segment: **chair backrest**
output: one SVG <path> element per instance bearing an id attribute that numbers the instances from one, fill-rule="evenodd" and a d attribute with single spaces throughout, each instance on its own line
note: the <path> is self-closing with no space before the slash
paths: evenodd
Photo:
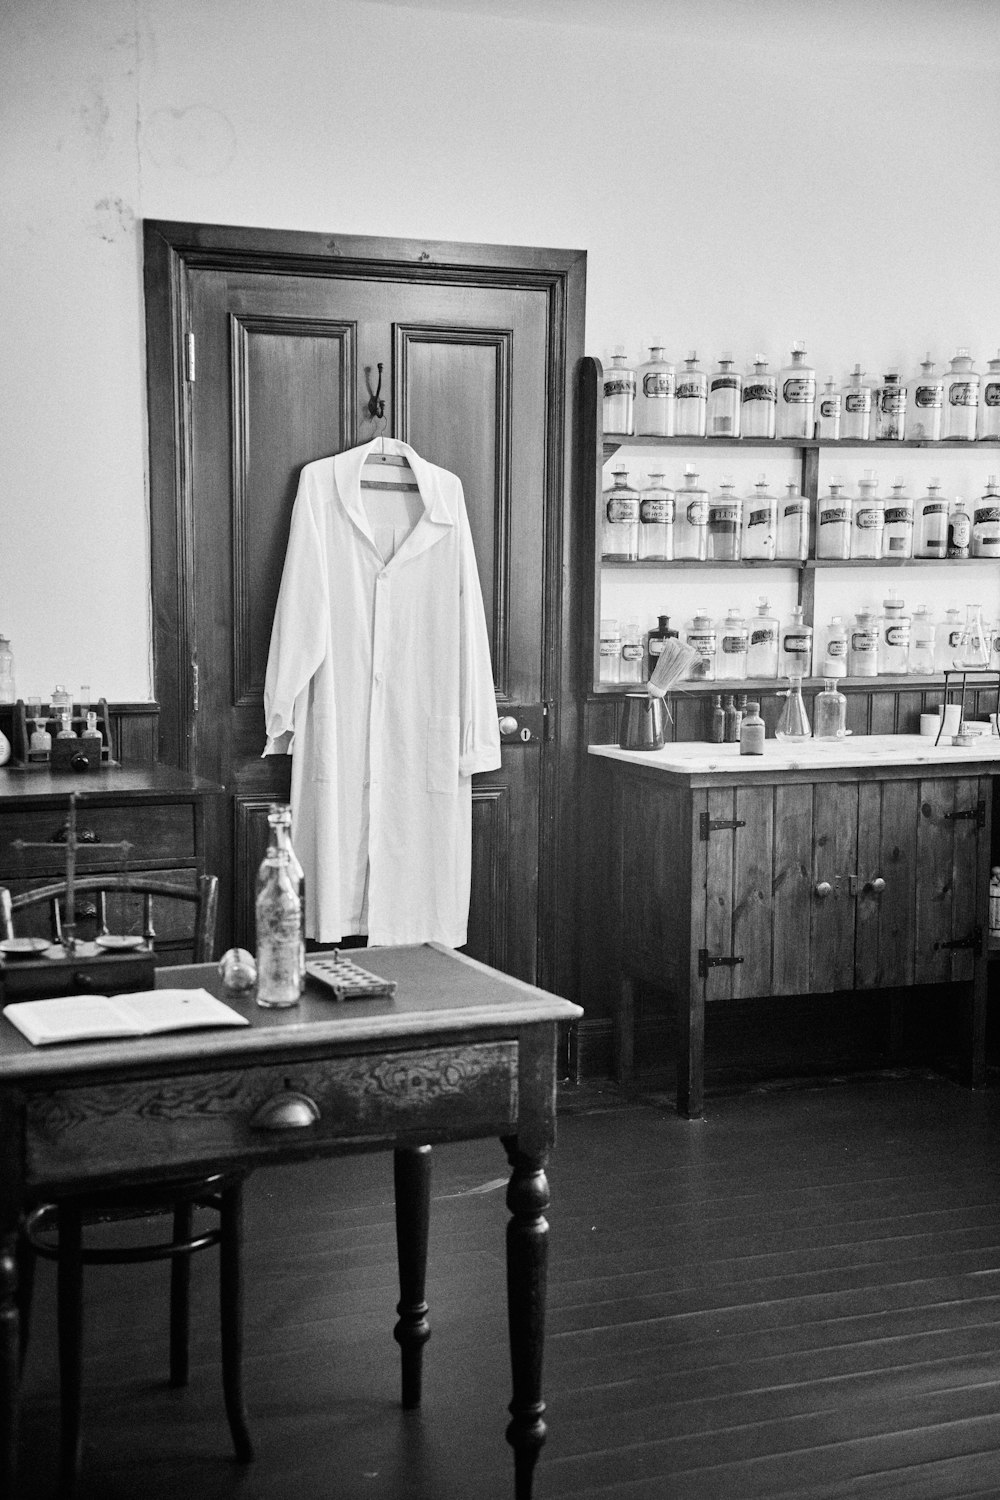
<path id="1" fill-rule="evenodd" d="M 80 876 L 74 882 L 76 895 L 92 892 L 97 894 L 96 922 L 98 934 L 108 934 L 108 894 L 117 894 L 123 898 L 142 897 L 142 936 L 150 947 L 155 947 L 157 935 L 154 920 L 154 901 L 171 901 L 185 903 L 193 909 L 193 962 L 210 962 L 214 956 L 218 895 L 218 879 L 213 875 L 200 876 L 196 885 L 186 885 L 136 874 L 110 873 Z M 26 891 L 12 897 L 0 887 L 0 930 L 6 938 L 15 937 L 16 914 L 32 907 L 48 905 L 53 939 L 60 942 L 63 929 L 63 916 L 60 903 L 65 900 L 67 883 L 63 880 Z"/>

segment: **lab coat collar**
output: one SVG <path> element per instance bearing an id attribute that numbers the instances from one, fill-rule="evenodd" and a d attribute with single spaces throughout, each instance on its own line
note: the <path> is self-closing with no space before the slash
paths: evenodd
<path id="1" fill-rule="evenodd" d="M 361 496 L 361 476 L 364 462 L 379 442 L 384 443 L 385 452 L 404 456 L 408 459 L 420 492 L 424 513 L 388 565 L 390 567 L 422 552 L 442 538 L 446 530 L 455 524 L 442 494 L 435 468 L 401 440 L 386 436 L 339 454 L 333 459 L 337 490 L 346 511 L 355 526 L 377 554 L 377 549 Z"/>

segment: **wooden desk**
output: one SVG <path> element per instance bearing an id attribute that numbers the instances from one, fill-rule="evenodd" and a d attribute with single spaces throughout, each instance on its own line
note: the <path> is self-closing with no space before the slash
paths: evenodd
<path id="1" fill-rule="evenodd" d="M 394 998 L 337 1004 L 312 987 L 293 1010 L 262 1010 L 252 1001 L 230 1002 L 250 1018 L 251 1027 L 33 1049 L 9 1023 L 0 1021 L 0 1493 L 13 1500 L 19 1372 L 15 1250 L 21 1214 L 30 1200 L 235 1166 L 251 1168 L 358 1151 L 394 1149 L 401 1296 L 394 1335 L 401 1346 L 403 1404 L 419 1403 L 422 1347 L 429 1335 L 424 1289 L 430 1192 L 430 1147 L 438 1142 L 499 1135 L 512 1169 L 508 1188 L 507 1273 L 513 1395 L 507 1437 L 515 1453 L 515 1493 L 519 1500 L 530 1497 L 534 1465 L 546 1434 L 541 1382 L 549 1196 L 545 1168 L 555 1129 L 557 1026 L 581 1016 L 579 1007 L 501 974 L 446 948 L 427 946 L 371 950 L 364 963 L 399 985 Z M 214 965 L 160 971 L 158 984 L 219 988 Z M 319 1115 L 304 1125 L 276 1125 L 273 1111 L 288 1113 L 303 1096 Z"/>

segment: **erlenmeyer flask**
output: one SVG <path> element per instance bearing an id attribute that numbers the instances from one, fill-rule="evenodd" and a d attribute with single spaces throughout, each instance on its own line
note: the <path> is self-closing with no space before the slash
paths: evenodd
<path id="1" fill-rule="evenodd" d="M 784 693 L 785 703 L 775 734 L 777 739 L 799 741 L 811 738 L 811 731 L 801 691 L 801 678 L 788 678 L 790 688 Z"/>
<path id="2" fill-rule="evenodd" d="M 989 664 L 989 645 L 983 623 L 981 604 L 967 604 L 965 623 L 960 633 L 953 659 L 953 667 L 979 670 L 986 669 Z"/>

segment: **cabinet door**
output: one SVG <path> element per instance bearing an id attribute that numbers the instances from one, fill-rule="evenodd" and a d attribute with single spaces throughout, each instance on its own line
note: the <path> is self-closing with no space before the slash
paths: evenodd
<path id="1" fill-rule="evenodd" d="M 975 928 L 981 919 L 977 905 L 977 883 L 984 852 L 980 844 L 987 837 L 979 822 L 985 820 L 987 789 L 979 777 L 926 780 L 919 783 L 917 849 L 920 877 L 916 883 L 916 924 L 915 983 L 925 983 L 969 980 L 973 977 Z"/>
<path id="2" fill-rule="evenodd" d="M 859 788 L 856 783 L 815 783 L 813 790 L 813 831 L 812 870 L 814 891 L 811 910 L 809 991 L 819 993 L 853 989 L 855 980 L 855 934 L 856 904 L 851 877 L 856 874 L 858 849 L 857 843 Z"/>
<path id="3" fill-rule="evenodd" d="M 712 789 L 694 795 L 695 878 L 693 883 L 695 946 L 705 952 L 705 971 L 698 979 L 706 1001 L 769 995 L 772 981 L 774 788 L 769 786 Z"/>
<path id="4" fill-rule="evenodd" d="M 911 985 L 914 981 L 916 924 L 917 858 L 917 830 L 920 802 L 920 783 L 916 781 L 887 781 L 859 785 L 856 933 L 855 946 L 856 988 L 863 989 Z"/>

